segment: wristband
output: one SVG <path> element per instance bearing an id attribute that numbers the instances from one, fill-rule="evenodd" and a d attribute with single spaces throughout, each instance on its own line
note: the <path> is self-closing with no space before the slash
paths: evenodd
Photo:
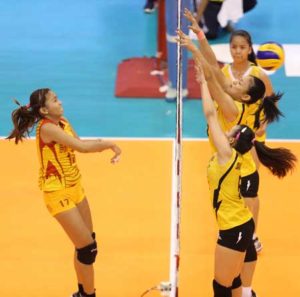
<path id="1" fill-rule="evenodd" d="M 203 31 L 201 29 L 197 35 L 198 40 L 201 41 L 205 39 L 206 37 Z"/>

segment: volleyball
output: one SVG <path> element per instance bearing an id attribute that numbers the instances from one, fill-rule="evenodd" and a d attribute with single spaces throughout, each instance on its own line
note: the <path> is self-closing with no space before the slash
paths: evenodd
<path id="1" fill-rule="evenodd" d="M 282 45 L 278 43 L 274 42 L 267 42 L 259 45 L 256 56 L 256 59 L 259 66 L 266 70 L 271 71 L 275 71 L 280 68 L 283 64 L 284 60 L 284 51 Z"/>

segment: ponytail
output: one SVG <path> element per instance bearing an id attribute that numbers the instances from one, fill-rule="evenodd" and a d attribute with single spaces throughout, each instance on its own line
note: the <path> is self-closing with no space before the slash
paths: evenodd
<path id="1" fill-rule="evenodd" d="M 288 172 L 292 172 L 295 167 L 297 161 L 297 157 L 288 149 L 284 148 L 271 148 L 267 147 L 263 142 L 254 141 L 254 145 L 259 159 L 261 163 L 271 171 L 271 173 L 279 178 L 282 178 L 286 176 Z"/>
<path id="2" fill-rule="evenodd" d="M 274 92 L 272 95 L 264 97 L 260 106 L 256 112 L 255 113 L 255 117 L 254 128 L 259 128 L 260 124 L 260 117 L 262 110 L 264 113 L 264 122 L 273 123 L 271 122 L 278 121 L 280 117 L 280 116 L 284 117 L 284 115 L 279 109 L 276 104 L 282 98 L 283 94 L 278 92 L 278 93 L 274 94 Z"/>
<path id="3" fill-rule="evenodd" d="M 50 89 L 48 88 L 44 88 L 36 90 L 31 94 L 30 99 L 30 104 L 23 106 L 16 100 L 14 100 L 19 107 L 12 112 L 12 120 L 14 128 L 10 134 L 6 139 L 15 139 L 15 143 L 17 144 L 29 135 L 31 131 L 34 126 L 42 117 L 40 113 L 40 108 L 44 106 L 46 101 L 46 96 Z"/>
<path id="4" fill-rule="evenodd" d="M 19 105 L 19 108 L 15 109 L 12 113 L 12 120 L 14 127 L 14 128 L 10 134 L 7 138 L 8 139 L 15 139 L 15 143 L 18 144 L 18 142 L 23 140 L 26 136 L 29 136 L 29 134 L 36 121 L 36 119 L 34 115 L 33 115 L 29 106 L 21 106 L 21 104 L 16 100 L 14 100 L 17 105 Z"/>

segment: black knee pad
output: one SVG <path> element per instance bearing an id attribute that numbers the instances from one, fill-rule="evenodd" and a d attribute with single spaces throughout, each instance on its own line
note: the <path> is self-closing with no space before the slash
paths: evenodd
<path id="1" fill-rule="evenodd" d="M 240 275 L 234 279 L 232 283 L 231 289 L 235 289 L 239 288 L 242 284 L 241 280 Z"/>
<path id="2" fill-rule="evenodd" d="M 78 261 L 84 264 L 89 265 L 93 264 L 95 261 L 97 253 L 97 244 L 95 240 L 93 243 L 86 246 L 82 248 L 76 249 L 77 253 L 77 257 Z"/>
<path id="3" fill-rule="evenodd" d="M 230 286 L 229 288 L 224 286 L 223 286 L 217 282 L 218 281 L 213 280 L 213 287 L 214 293 L 214 297 L 232 297 L 231 288 Z"/>
<path id="4" fill-rule="evenodd" d="M 257 260 L 257 253 L 256 249 L 254 245 L 254 241 L 252 239 L 252 241 L 248 248 L 247 248 L 245 257 L 244 262 L 252 262 Z"/>

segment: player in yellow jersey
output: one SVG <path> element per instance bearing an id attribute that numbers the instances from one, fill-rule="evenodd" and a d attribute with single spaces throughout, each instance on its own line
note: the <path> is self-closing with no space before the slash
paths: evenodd
<path id="1" fill-rule="evenodd" d="M 78 285 L 78 291 L 71 296 L 76 297 L 95 297 L 94 276 L 93 264 L 95 261 L 97 253 L 97 244 L 93 227 L 91 214 L 88 202 L 81 184 L 81 175 L 77 165 L 74 152 L 77 151 L 85 153 L 94 152 L 100 152 L 109 149 L 115 152 L 110 162 L 114 163 L 118 161 L 121 153 L 120 148 L 112 142 L 99 139 L 95 140 L 81 140 L 76 134 L 67 120 L 63 116 L 63 110 L 62 103 L 51 89 L 46 88 L 34 91 L 30 97 L 30 102 L 27 106 L 22 106 L 16 101 L 19 107 L 12 112 L 12 120 L 15 127 L 7 139 L 15 139 L 16 145 L 28 135 L 33 126 L 37 124 L 36 135 L 37 150 L 40 166 L 39 181 L 39 185 L 44 194 L 44 201 L 49 211 L 60 224 L 74 245 L 75 249 L 74 265 L 77 277 Z"/>
<path id="2" fill-rule="evenodd" d="M 265 96 L 271 96 L 273 93 L 273 89 L 272 84 L 269 78 L 261 68 L 257 66 L 251 38 L 250 34 L 244 30 L 237 30 L 232 33 L 230 37 L 230 52 L 233 59 L 233 62 L 224 66 L 222 70 L 229 83 L 245 78 L 247 75 L 251 75 L 261 79 L 264 83 L 266 88 Z M 242 181 L 243 189 L 247 196 L 245 199 L 246 203 L 251 210 L 254 217 L 255 225 L 255 232 L 253 236 L 254 244 L 256 251 L 260 252 L 263 247 L 256 234 L 258 225 L 259 203 L 258 191 L 259 185 L 259 173 L 258 175 L 259 163 L 255 149 L 251 149 L 251 154 L 250 153 L 245 154 L 245 159 L 248 159 L 242 175 Z M 243 293 L 242 297 L 255 297 L 256 295 L 252 289 L 252 282 L 256 265 L 256 257 L 251 257 L 251 253 L 247 253 L 241 275 L 243 287 Z M 255 104 L 247 106 L 248 112 L 247 110 L 248 115 L 245 123 L 254 129 L 255 125 L 255 113 L 258 109 L 261 103 L 261 99 Z M 263 121 L 265 115 L 261 112 L 260 119 L 262 123 L 256 131 L 256 140 L 259 141 L 264 142 L 266 138 L 266 129 L 267 123 Z"/>
<path id="3" fill-rule="evenodd" d="M 255 146 L 260 162 L 270 170 L 272 174 L 281 178 L 294 168 L 297 159 L 290 151 L 284 148 L 279 148 L 273 149 L 266 147 L 263 143 L 256 141 L 254 132 L 247 125 L 236 125 L 229 132 L 225 134 L 220 126 L 216 109 L 211 97 L 208 85 L 209 80 L 214 79 L 212 74 L 204 76 L 200 60 L 196 60 L 197 80 L 200 84 L 202 97 L 203 111 L 210 129 L 211 135 L 216 151 L 209 162 L 207 173 L 211 199 L 219 230 L 219 236 L 217 242 L 215 253 L 214 279 L 213 283 L 214 297 L 240 297 L 242 292 L 240 275 L 245 256 L 246 251 L 252 243 L 252 238 L 254 230 L 254 223 L 251 212 L 246 205 L 240 191 L 240 184 L 241 170 L 244 160 L 243 155 Z"/>
<path id="4" fill-rule="evenodd" d="M 230 41 L 230 51 L 233 59 L 233 63 L 224 66 L 221 73 L 216 57 L 193 16 L 188 10 L 185 10 L 185 16 L 191 23 L 190 29 L 198 36 L 200 46 L 200 50 L 207 61 L 214 66 L 214 72 L 219 83 L 222 87 L 232 98 L 236 97 L 236 93 L 232 91 L 232 85 L 238 85 L 248 76 L 256 77 L 263 82 L 265 91 L 264 95 L 267 95 L 263 101 L 261 98 L 251 104 L 234 102 L 238 111 L 238 115 L 233 122 L 228 116 L 234 115 L 234 109 L 228 108 L 225 101 L 221 102 L 218 111 L 219 120 L 223 131 L 228 131 L 235 123 L 245 124 L 252 128 L 256 134 L 256 140 L 265 142 L 265 131 L 268 121 L 271 122 L 278 119 L 281 113 L 274 105 L 280 99 L 282 95 L 273 96 L 273 90 L 271 82 L 269 78 L 256 64 L 255 54 L 253 50 L 251 37 L 248 32 L 242 30 L 234 31 L 231 36 Z M 257 158 L 255 149 L 252 150 L 243 156 L 245 160 L 242 170 L 242 192 L 246 202 L 253 214 L 256 228 L 257 228 L 259 205 L 258 193 L 259 179 L 258 168 L 259 162 Z M 256 264 L 257 256 L 252 246 L 247 252 L 244 266 L 242 274 L 243 288 L 243 297 L 255 297 L 255 293 L 252 291 L 251 284 Z M 260 251 L 262 246 L 255 232 L 253 237 L 255 250 Z M 219 95 L 216 100 L 223 98 Z M 269 114 L 264 114 L 265 109 Z M 271 107 L 271 112 L 268 108 Z"/>

